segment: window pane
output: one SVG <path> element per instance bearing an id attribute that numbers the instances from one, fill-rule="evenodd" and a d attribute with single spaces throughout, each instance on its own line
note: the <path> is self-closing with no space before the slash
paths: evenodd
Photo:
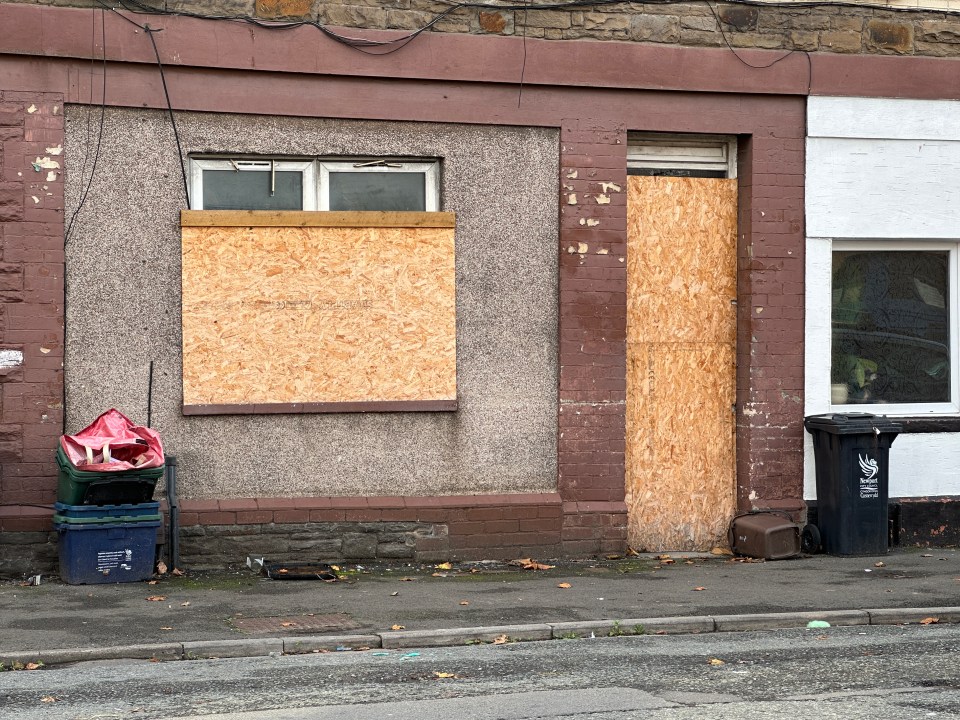
<path id="1" fill-rule="evenodd" d="M 209 210 L 303 210 L 303 174 L 298 171 L 275 171 L 275 189 L 272 197 L 270 193 L 271 185 L 271 174 L 269 170 L 259 171 L 203 170 L 203 208 Z"/>
<path id="2" fill-rule="evenodd" d="M 949 254 L 945 251 L 839 251 L 833 253 L 832 300 L 832 400 L 834 404 L 950 402 L 951 369 L 949 351 Z"/>
<path id="3" fill-rule="evenodd" d="M 426 187 L 425 174 L 417 172 L 329 172 L 329 210 L 383 211 L 424 211 L 426 207 Z"/>

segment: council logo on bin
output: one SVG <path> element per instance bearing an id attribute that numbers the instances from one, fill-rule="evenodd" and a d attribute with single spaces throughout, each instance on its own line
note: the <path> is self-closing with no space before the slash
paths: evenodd
<path id="1" fill-rule="evenodd" d="M 868 455 L 858 454 L 860 467 L 862 474 L 859 483 L 859 495 L 861 499 L 879 498 L 879 483 L 878 479 L 879 469 L 878 460 Z"/>

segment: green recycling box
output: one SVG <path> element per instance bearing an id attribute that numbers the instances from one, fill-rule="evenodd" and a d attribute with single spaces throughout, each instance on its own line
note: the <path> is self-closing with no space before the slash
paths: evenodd
<path id="1" fill-rule="evenodd" d="M 57 501 L 63 504 L 75 506 L 82 505 L 108 505 L 144 503 L 151 501 L 157 481 L 163 476 L 164 466 L 138 470 L 128 470 L 113 472 L 86 472 L 75 467 L 69 460 L 61 447 L 58 447 L 56 457 L 59 470 Z"/>

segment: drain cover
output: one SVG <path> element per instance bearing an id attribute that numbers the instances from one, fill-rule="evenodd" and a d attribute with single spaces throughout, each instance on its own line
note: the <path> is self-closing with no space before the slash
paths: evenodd
<path id="1" fill-rule="evenodd" d="M 240 631 L 248 633 L 274 633 L 279 631 L 290 632 L 322 632 L 357 629 L 359 626 L 348 614 L 338 614 L 284 616 L 264 617 L 251 617 L 233 618 L 232 622 Z"/>

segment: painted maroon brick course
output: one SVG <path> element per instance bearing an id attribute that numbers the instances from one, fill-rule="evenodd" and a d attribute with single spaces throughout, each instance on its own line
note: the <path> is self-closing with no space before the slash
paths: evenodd
<path id="1" fill-rule="evenodd" d="M 0 88 L 0 171 L 0 223 L 2 242 L 0 270 L 0 349 L 22 351 L 23 365 L 6 369 L 0 381 L 0 504 L 53 503 L 56 493 L 56 468 L 52 458 L 62 427 L 63 380 L 62 371 L 63 345 L 63 232 L 62 147 L 64 139 L 62 101 L 60 94 L 10 92 Z M 38 174 L 31 162 L 49 156 L 61 165 L 48 180 L 46 168 Z M 48 526 L 50 521 L 33 519 L 4 524 L 5 530 L 35 529 L 38 522 Z M 51 214 L 47 223 L 36 214 L 39 208 Z"/>

